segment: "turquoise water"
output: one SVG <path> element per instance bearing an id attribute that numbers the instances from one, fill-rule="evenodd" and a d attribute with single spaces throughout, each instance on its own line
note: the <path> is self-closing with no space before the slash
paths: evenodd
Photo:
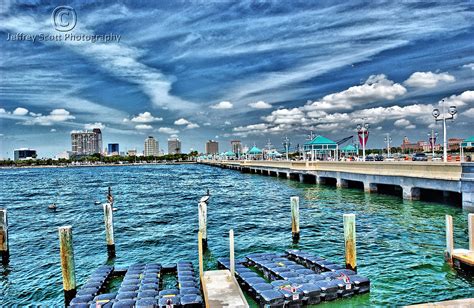
<path id="1" fill-rule="evenodd" d="M 444 214 L 453 215 L 456 247 L 467 247 L 467 214 L 459 208 L 441 204 L 402 200 L 397 197 L 366 193 L 356 189 L 337 189 L 332 187 L 303 184 L 285 179 L 240 173 L 235 171 L 200 165 L 154 165 L 145 166 L 17 169 L 0 170 L 1 186 L 0 207 L 8 207 L 10 228 L 10 264 L 6 267 L 0 266 L 0 306 L 34 304 L 61 305 L 63 298 L 58 244 L 57 227 L 71 224 L 73 228 L 77 279 L 79 285 L 85 281 L 91 271 L 107 261 L 102 207 L 94 205 L 95 200 L 104 200 L 108 185 L 112 186 L 116 206 L 120 210 L 114 213 L 117 254 L 115 264 L 120 267 L 136 262 L 157 262 L 167 263 L 183 259 L 197 260 L 197 202 L 208 188 L 212 195 L 208 210 L 208 234 L 210 251 L 206 255 L 208 268 L 216 267 L 216 259 L 228 253 L 227 233 L 230 228 L 234 229 L 236 240 L 236 253 L 239 257 L 257 251 L 281 251 L 296 247 L 313 252 L 342 264 L 344 254 L 342 219 L 343 213 L 355 213 L 357 221 L 358 270 L 372 280 L 371 294 L 328 303 L 322 306 L 387 306 L 470 297 L 474 296 L 474 284 L 455 273 L 442 259 L 445 243 Z M 290 196 L 300 196 L 301 239 L 299 245 L 292 245 L 290 217 Z M 46 206 L 55 201 L 60 208 L 54 213 L 49 211 Z"/>

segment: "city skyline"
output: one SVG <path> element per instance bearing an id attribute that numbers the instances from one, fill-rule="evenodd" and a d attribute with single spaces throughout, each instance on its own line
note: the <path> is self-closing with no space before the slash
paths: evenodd
<path id="1" fill-rule="evenodd" d="M 222 152 L 231 149 L 230 140 L 238 139 L 250 147 L 256 142 L 262 148 L 268 139 L 279 149 L 285 135 L 291 139 L 292 146 L 303 143 L 310 131 L 337 140 L 356 134 L 356 127 L 364 118 L 372 126 L 367 148 L 384 148 L 384 135 L 389 132 L 395 144 L 400 144 L 405 135 L 412 141 L 427 140 L 426 134 L 433 128 L 441 133 L 442 128 L 430 114 L 442 99 L 458 108 L 456 119 L 448 124 L 448 138 L 472 136 L 474 116 L 474 51 L 469 39 L 474 33 L 472 3 L 403 4 L 389 3 L 367 7 L 360 4 L 322 5 L 253 3 L 185 4 L 166 5 L 124 2 L 112 5 L 90 5 L 77 1 L 67 2 L 79 14 L 74 33 L 121 35 L 120 41 L 90 42 L 8 40 L 9 35 L 57 34 L 50 20 L 54 6 L 32 1 L 28 6 L 7 2 L 1 9 L 2 87 L 0 91 L 0 157 L 11 158 L 15 148 L 34 148 L 40 157 L 51 157 L 70 148 L 70 131 L 98 128 L 102 130 L 104 144 L 119 143 L 121 149 L 140 149 L 146 136 L 152 135 L 164 145 L 172 137 L 180 137 L 183 153 L 193 149 L 203 153 L 207 139 L 218 140 Z M 215 12 L 228 12 L 228 18 L 222 18 Z M 150 17 L 164 16 L 160 21 Z"/>

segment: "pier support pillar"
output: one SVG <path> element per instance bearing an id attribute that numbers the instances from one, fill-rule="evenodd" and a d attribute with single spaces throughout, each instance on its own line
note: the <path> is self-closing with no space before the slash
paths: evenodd
<path id="1" fill-rule="evenodd" d="M 336 187 L 341 188 L 347 188 L 348 186 L 348 181 L 344 179 L 338 178 L 337 177 Z"/>
<path id="2" fill-rule="evenodd" d="M 461 179 L 461 183 L 462 205 L 463 209 L 474 211 L 474 163 L 462 163 L 461 166 L 462 170 Z"/>
<path id="3" fill-rule="evenodd" d="M 368 193 L 372 193 L 377 192 L 377 184 L 374 183 L 364 182 L 364 191 Z"/>
<path id="4" fill-rule="evenodd" d="M 9 256 L 8 235 L 8 226 L 7 213 L 7 209 L 0 208 L 0 252 L 2 263 L 4 265 L 8 264 L 9 260 Z"/>
<path id="5" fill-rule="evenodd" d="M 298 242 L 300 235 L 299 213 L 299 198 L 298 196 L 294 196 L 290 198 L 291 208 L 291 212 L 292 230 L 292 234 L 293 242 L 296 243 Z"/>
<path id="6" fill-rule="evenodd" d="M 109 258 L 113 258 L 116 256 L 115 249 L 114 235 L 113 222 L 113 208 L 111 203 L 103 203 L 104 217 L 106 235 L 106 239 L 108 255 Z"/>
<path id="7" fill-rule="evenodd" d="M 403 194 L 403 199 L 408 200 L 419 200 L 420 198 L 420 189 L 415 187 L 407 186 L 402 186 Z"/>
<path id="8" fill-rule="evenodd" d="M 200 201 L 198 206 L 199 222 L 199 232 L 201 236 L 202 243 L 201 243 L 204 248 L 208 247 L 207 246 L 207 204 L 208 203 Z"/>
<path id="9" fill-rule="evenodd" d="M 316 176 L 316 184 L 318 185 L 323 184 L 323 180 L 320 176 Z"/>
<path id="10" fill-rule="evenodd" d="M 445 216 L 446 224 L 446 243 L 445 260 L 449 262 L 450 263 L 452 263 L 452 255 L 454 248 L 453 224 L 453 220 L 451 215 L 447 215 Z"/>
<path id="11" fill-rule="evenodd" d="M 286 173 L 286 178 L 289 179 L 291 179 L 291 173 L 289 172 Z"/>
<path id="12" fill-rule="evenodd" d="M 299 178 L 299 182 L 304 183 L 304 174 L 302 173 L 300 173 L 298 174 Z"/>
<path id="13" fill-rule="evenodd" d="M 355 214 L 344 214 L 343 217 L 344 234 L 345 244 L 345 258 L 346 268 L 353 270 L 357 272 L 356 244 L 356 231 L 355 218 Z"/>

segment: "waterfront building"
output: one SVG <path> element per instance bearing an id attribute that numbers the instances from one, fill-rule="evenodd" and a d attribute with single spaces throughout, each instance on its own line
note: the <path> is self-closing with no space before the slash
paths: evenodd
<path id="1" fill-rule="evenodd" d="M 146 140 L 145 138 L 144 149 L 144 156 L 159 156 L 159 142 L 152 136 L 148 136 Z"/>
<path id="2" fill-rule="evenodd" d="M 72 153 L 75 155 L 91 155 L 96 153 L 100 153 L 102 148 L 102 137 L 101 130 L 97 128 L 94 128 L 93 131 L 76 131 L 71 133 L 71 141 Z"/>
<path id="3" fill-rule="evenodd" d="M 55 155 L 55 159 L 57 160 L 62 159 L 66 159 L 66 160 L 70 159 L 72 153 L 69 151 L 65 151 L 60 153 L 59 153 Z"/>
<path id="4" fill-rule="evenodd" d="M 309 141 L 304 144 L 304 148 L 305 154 L 313 160 L 326 160 L 337 159 L 338 155 L 339 148 L 337 143 L 325 137 L 319 135 L 315 137 L 310 141 Z"/>
<path id="5" fill-rule="evenodd" d="M 246 153 L 248 158 L 253 159 L 262 159 L 263 157 L 263 151 L 257 147 L 255 146 L 254 146 Z"/>
<path id="6" fill-rule="evenodd" d="M 205 149 L 205 153 L 208 154 L 218 154 L 219 152 L 218 146 L 218 142 L 213 140 L 208 140 L 210 141 L 206 142 Z"/>
<path id="7" fill-rule="evenodd" d="M 180 154 L 181 152 L 181 141 L 177 138 L 169 138 L 168 141 L 168 154 Z"/>
<path id="8" fill-rule="evenodd" d="M 432 151 L 430 142 L 428 141 L 419 141 L 415 143 L 411 143 L 406 135 L 403 139 L 401 146 L 402 152 L 409 152 L 407 153 L 414 152 L 428 152 Z M 442 148 L 440 144 L 435 144 L 434 147 L 434 151 L 441 151 Z M 458 143 L 458 149 L 459 147 L 459 141 Z"/>
<path id="9" fill-rule="evenodd" d="M 120 151 L 119 150 L 119 144 L 117 143 L 109 143 L 108 146 L 107 154 L 110 156 L 112 156 L 119 155 Z"/>
<path id="10" fill-rule="evenodd" d="M 239 140 L 232 140 L 231 142 L 231 146 L 232 152 L 236 154 L 238 156 L 243 153 L 241 141 Z"/>
<path id="11" fill-rule="evenodd" d="M 451 151 L 458 151 L 460 149 L 460 145 L 463 141 L 463 139 L 461 138 L 449 138 L 448 141 L 448 150 Z"/>
<path id="12" fill-rule="evenodd" d="M 27 148 L 22 148 L 18 149 L 15 149 L 14 152 L 14 159 L 15 161 L 22 160 L 27 160 L 34 159 L 37 157 L 37 153 L 36 150 Z"/>
<path id="13" fill-rule="evenodd" d="M 127 156 L 128 156 L 132 157 L 137 156 L 137 150 L 135 149 L 129 149 L 127 152 Z"/>

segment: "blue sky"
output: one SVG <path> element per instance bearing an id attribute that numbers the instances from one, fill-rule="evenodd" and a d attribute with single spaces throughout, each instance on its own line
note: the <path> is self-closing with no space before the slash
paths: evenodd
<path id="1" fill-rule="evenodd" d="M 473 134 L 474 104 L 474 3 L 447 1 L 437 3 L 393 2 L 308 2 L 286 1 L 280 2 L 230 1 L 208 2 L 128 1 L 115 3 L 84 1 L 17 1 L 2 1 L 0 31 L 0 135 L 1 157 L 11 157 L 14 148 L 29 147 L 37 149 L 40 156 L 49 156 L 70 149 L 70 131 L 101 126 L 105 144 L 119 142 L 122 150 L 136 148 L 141 151 L 146 135 L 155 135 L 163 149 L 169 136 L 180 136 L 185 152 L 191 148 L 203 151 L 206 139 L 218 139 L 222 151 L 230 148 L 230 139 L 240 139 L 244 144 L 264 146 L 269 138 L 279 149 L 284 136 L 290 137 L 292 145 L 302 144 L 310 131 L 338 140 L 355 134 L 355 127 L 364 118 L 372 125 L 368 147 L 383 147 L 384 134 L 389 133 L 397 146 L 405 135 L 414 141 L 427 139 L 426 134 L 433 128 L 441 132 L 441 125 L 435 125 L 430 111 L 443 99 L 457 106 L 459 114 L 448 130 L 449 137 L 466 137 Z M 106 42 L 40 41 L 12 41 L 7 38 L 18 33 L 59 35 L 52 25 L 51 14 L 57 5 L 70 5 L 77 14 L 77 26 L 70 33 L 78 35 L 120 34 L 120 41 Z"/>

